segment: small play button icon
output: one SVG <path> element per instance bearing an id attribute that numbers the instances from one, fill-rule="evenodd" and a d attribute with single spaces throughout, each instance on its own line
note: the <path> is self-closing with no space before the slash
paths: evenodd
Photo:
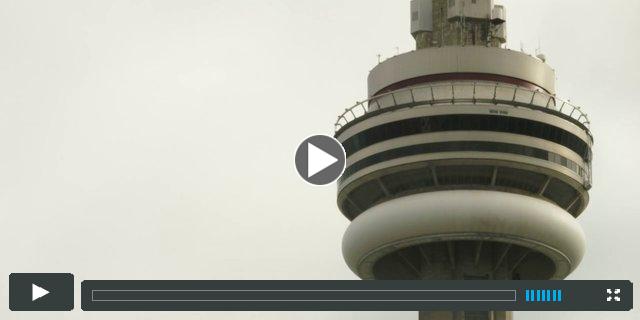
<path id="1" fill-rule="evenodd" d="M 295 159 L 296 168 L 301 177 L 306 181 L 315 185 L 324 185 L 329 184 L 335 181 L 341 176 L 344 171 L 346 162 L 346 154 L 340 142 L 331 137 L 323 135 L 317 135 L 305 139 L 299 146 L 296 152 Z"/>
<path id="2" fill-rule="evenodd" d="M 49 294 L 49 291 L 35 284 L 32 284 L 32 301 L 36 301 L 36 300 Z"/>
<path id="3" fill-rule="evenodd" d="M 72 274 L 56 273 L 12 273 L 9 277 L 9 309 L 13 311 L 69 311 L 73 309 L 74 303 L 74 278 Z"/>
<path id="4" fill-rule="evenodd" d="M 339 161 L 337 158 L 317 147 L 311 143 L 307 143 L 308 155 L 308 167 L 307 178 L 310 178 L 333 164 Z"/>

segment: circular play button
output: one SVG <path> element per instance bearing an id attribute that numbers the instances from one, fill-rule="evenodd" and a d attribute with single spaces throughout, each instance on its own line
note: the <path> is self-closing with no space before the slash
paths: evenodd
<path id="1" fill-rule="evenodd" d="M 308 138 L 301 143 L 296 151 L 295 160 L 296 169 L 302 178 L 309 183 L 315 185 L 326 185 L 338 180 L 344 171 L 346 163 L 346 153 L 341 143 L 332 137 L 324 135 L 316 135 Z"/>

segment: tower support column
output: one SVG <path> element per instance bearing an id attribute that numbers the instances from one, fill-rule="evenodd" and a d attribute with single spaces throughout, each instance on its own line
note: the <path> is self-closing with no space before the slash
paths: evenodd
<path id="1" fill-rule="evenodd" d="M 438 246 L 424 246 L 420 249 L 424 259 L 421 270 L 421 278 L 425 280 L 441 280 L 496 279 L 505 280 L 509 279 L 506 263 L 499 258 L 508 246 L 497 245 L 487 242 L 477 241 L 473 242 L 451 242 Z M 503 311 L 420 311 L 418 320 L 512 320 L 512 312 Z"/>
<path id="2" fill-rule="evenodd" d="M 419 320 L 513 320 L 513 312 L 509 311 L 490 311 L 486 312 L 454 311 L 421 311 L 419 314 Z"/>

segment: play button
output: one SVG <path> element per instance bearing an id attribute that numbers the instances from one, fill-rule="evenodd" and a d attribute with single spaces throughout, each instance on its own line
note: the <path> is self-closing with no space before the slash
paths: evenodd
<path id="1" fill-rule="evenodd" d="M 46 274 L 24 273 L 14 273 L 9 276 L 9 308 L 13 311 L 69 311 L 73 309 L 74 301 L 74 280 L 72 274 L 58 274 L 50 273 Z"/>
<path id="2" fill-rule="evenodd" d="M 314 185 L 327 185 L 337 180 L 342 174 L 345 168 L 346 160 L 345 152 L 341 144 L 335 139 L 331 137 L 323 135 L 317 135 L 308 138 L 301 143 L 296 151 L 295 160 L 296 168 L 301 177 L 306 181 Z"/>
<path id="3" fill-rule="evenodd" d="M 307 143 L 308 167 L 307 178 L 310 178 L 340 160 L 310 143 Z"/>
<path id="4" fill-rule="evenodd" d="M 32 301 L 36 301 L 36 300 L 45 296 L 50 293 L 49 292 L 49 291 L 35 284 L 32 284 Z"/>

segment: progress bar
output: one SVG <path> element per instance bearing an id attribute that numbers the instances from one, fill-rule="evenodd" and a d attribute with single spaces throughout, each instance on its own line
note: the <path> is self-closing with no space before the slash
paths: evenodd
<path id="1" fill-rule="evenodd" d="M 424 301 L 457 301 L 461 302 L 472 301 L 516 301 L 516 290 L 510 290 L 92 290 L 92 301 L 145 302 L 153 301 L 170 302 L 195 301 L 218 302 L 250 302 L 255 301 L 264 302 L 268 301 L 287 302 L 372 302 L 413 301 L 419 302 Z"/>
<path id="2" fill-rule="evenodd" d="M 502 310 L 506 311 L 529 310 L 587 310 L 626 311 L 632 308 L 632 284 L 628 281 L 82 281 L 82 309 L 86 311 L 383 311 L 444 310 Z"/>

